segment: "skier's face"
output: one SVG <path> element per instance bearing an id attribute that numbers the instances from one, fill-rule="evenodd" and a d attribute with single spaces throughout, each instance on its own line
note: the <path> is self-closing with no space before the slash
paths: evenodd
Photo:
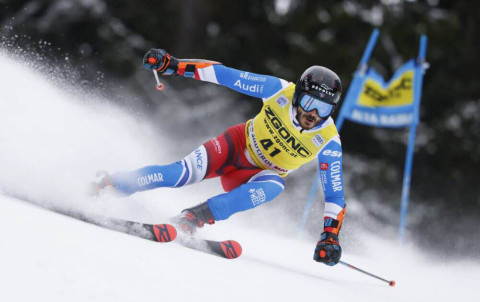
<path id="1" fill-rule="evenodd" d="M 311 129 L 320 123 L 322 119 L 319 117 L 316 109 L 314 109 L 310 111 L 305 111 L 300 107 L 302 106 L 297 106 L 297 115 L 296 117 L 299 122 L 301 127 L 306 130 L 310 130 Z"/>

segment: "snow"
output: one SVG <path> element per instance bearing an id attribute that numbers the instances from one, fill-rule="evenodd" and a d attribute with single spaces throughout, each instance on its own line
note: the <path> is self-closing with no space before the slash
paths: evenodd
<path id="1" fill-rule="evenodd" d="M 478 287 L 473 287 L 479 280 L 478 264 L 468 263 L 445 264 L 433 263 L 423 256 L 412 251 L 401 258 L 395 248 L 387 243 L 373 242 L 382 252 L 368 257 L 350 257 L 345 255 L 344 260 L 385 277 L 395 278 L 397 285 L 393 288 L 381 282 L 341 266 L 331 268 L 311 261 L 312 243 L 281 237 L 251 229 L 246 226 L 232 226 L 231 237 L 243 243 L 244 254 L 237 260 L 227 260 L 185 248 L 174 243 L 160 244 L 98 227 L 38 208 L 18 200 L 1 196 L 0 201 L 0 227 L 3 231 L 0 242 L 0 281 L 3 286 L 0 295 L 1 301 L 29 301 L 34 299 L 60 301 L 132 301 L 137 300 L 184 301 L 193 300 L 225 301 L 284 301 L 313 299 L 333 296 L 340 301 L 448 301 L 454 299 L 464 299 L 471 301 L 480 294 Z"/>
<path id="2" fill-rule="evenodd" d="M 84 188 L 98 169 L 114 170 L 135 168 L 148 164 L 168 162 L 179 157 L 173 150 L 166 149 L 161 130 L 111 105 L 104 100 L 60 90 L 34 72 L 4 56 L 0 56 L 0 78 L 2 89 L 0 104 L 0 226 L 0 301 L 190 301 L 294 301 L 315 300 L 356 301 L 437 301 L 463 300 L 471 301 L 480 299 L 480 266 L 477 261 L 453 259 L 449 262 L 432 257 L 427 251 L 416 250 L 411 244 L 401 248 L 396 241 L 388 241 L 375 234 L 362 234 L 361 240 L 367 248 L 344 248 L 343 260 L 398 284 L 393 288 L 384 283 L 343 266 L 327 267 L 312 260 L 315 241 L 310 238 L 301 239 L 249 225 L 247 216 L 240 214 L 202 230 L 204 236 L 214 239 L 235 239 L 243 245 L 243 254 L 239 259 L 227 260 L 183 247 L 174 243 L 160 244 L 98 227 L 45 209 L 51 207 L 150 222 L 159 221 L 220 191 L 217 180 L 179 189 L 167 189 L 141 193 L 125 199 L 109 195 L 94 201 L 85 197 Z M 41 206 L 37 206 L 10 196 L 19 196 Z"/>

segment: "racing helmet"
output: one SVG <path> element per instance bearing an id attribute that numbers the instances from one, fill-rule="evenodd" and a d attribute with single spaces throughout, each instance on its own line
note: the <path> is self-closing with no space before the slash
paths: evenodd
<path id="1" fill-rule="evenodd" d="M 296 83 L 293 101 L 293 106 L 301 106 L 302 110 L 309 111 L 316 109 L 321 118 L 327 118 L 335 111 L 336 107 L 339 102 L 342 90 L 341 86 L 341 82 L 337 74 L 328 68 L 321 66 L 312 66 L 304 71 Z"/>

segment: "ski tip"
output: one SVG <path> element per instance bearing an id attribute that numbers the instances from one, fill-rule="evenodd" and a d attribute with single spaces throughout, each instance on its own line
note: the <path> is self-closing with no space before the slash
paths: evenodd
<path id="1" fill-rule="evenodd" d="M 169 242 L 174 240 L 177 236 L 177 232 L 174 226 L 167 224 L 159 224 L 157 225 L 153 225 L 153 232 L 157 241 L 160 242 Z"/>
<path id="2" fill-rule="evenodd" d="M 221 247 L 226 258 L 230 259 L 234 259 L 239 257 L 242 253 L 242 248 L 240 244 L 236 241 L 232 240 L 229 240 L 221 242 Z"/>

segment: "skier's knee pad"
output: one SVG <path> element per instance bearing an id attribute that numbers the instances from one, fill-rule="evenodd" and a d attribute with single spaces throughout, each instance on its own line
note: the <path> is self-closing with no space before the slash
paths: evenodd
<path id="1" fill-rule="evenodd" d="M 201 145 L 191 153 L 183 159 L 189 174 L 188 178 L 183 185 L 197 183 L 204 179 L 207 171 L 208 163 L 208 158 L 206 148 L 202 145 Z"/>
<path id="2" fill-rule="evenodd" d="M 234 213 L 247 210 L 255 207 L 272 200 L 282 192 L 284 188 L 284 181 L 279 175 L 272 171 L 264 170 L 253 176 L 253 177 L 246 183 L 227 193 L 210 198 L 207 202 L 216 220 L 221 220 L 226 219 Z"/>

